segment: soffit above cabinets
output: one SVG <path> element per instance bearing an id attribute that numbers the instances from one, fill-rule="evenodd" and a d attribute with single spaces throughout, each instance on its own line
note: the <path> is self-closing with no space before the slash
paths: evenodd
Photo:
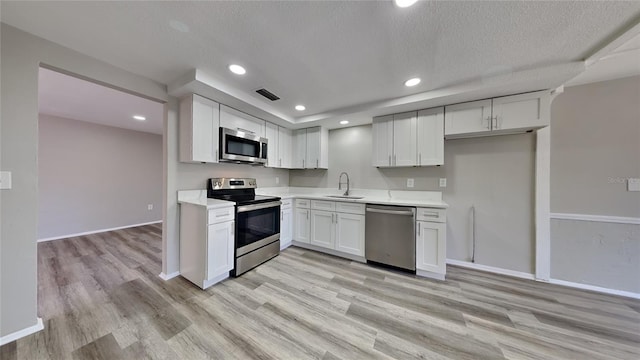
<path id="1" fill-rule="evenodd" d="M 443 104 L 555 87 L 576 76 L 584 68 L 583 61 L 627 28 L 640 16 L 640 2 L 557 1 L 541 2 L 448 2 L 423 0 L 406 9 L 395 7 L 391 1 L 146 2 L 2 1 L 1 20 L 5 23 L 126 70 L 169 85 L 195 68 L 217 81 L 216 88 L 228 94 L 241 94 L 242 101 L 266 113 L 263 117 L 275 116 L 295 128 L 340 121 L 343 116 L 355 124 L 362 119 L 370 122 L 371 113 L 391 113 Z M 263 86 L 282 98 L 272 103 L 253 92 Z M 229 64 L 241 64 L 248 73 L 240 76 L 228 71 Z M 404 87 L 404 80 L 419 76 L 423 81 L 415 87 Z M 303 113 L 293 109 L 298 103 L 307 106 Z M 448 100 L 435 101 L 444 95 Z"/>

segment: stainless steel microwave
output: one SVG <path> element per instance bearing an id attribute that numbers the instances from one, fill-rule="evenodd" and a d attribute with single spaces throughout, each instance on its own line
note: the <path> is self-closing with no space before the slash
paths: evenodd
<path id="1" fill-rule="evenodd" d="M 267 160 L 267 155 L 268 139 L 260 137 L 251 132 L 220 127 L 220 140 L 219 144 L 220 156 L 220 161 L 227 162 L 258 164 L 266 164 Z"/>

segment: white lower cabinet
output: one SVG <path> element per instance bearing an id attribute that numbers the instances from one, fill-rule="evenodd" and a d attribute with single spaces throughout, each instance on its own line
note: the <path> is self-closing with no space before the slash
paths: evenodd
<path id="1" fill-rule="evenodd" d="M 364 256 L 365 210 L 365 204 L 359 204 L 324 201 L 313 200 L 311 203 L 310 244 L 313 245 L 357 256 Z M 318 209 L 337 209 L 334 211 Z"/>
<path id="2" fill-rule="evenodd" d="M 419 275 L 444 280 L 446 272 L 446 218 L 443 210 L 437 209 L 417 208 L 416 235 L 416 273 Z"/>
<path id="3" fill-rule="evenodd" d="M 182 203 L 180 207 L 180 275 L 204 289 L 228 277 L 230 272 L 234 267 L 234 210 L 233 206 L 208 210 L 202 206 Z"/>
<path id="4" fill-rule="evenodd" d="M 282 200 L 281 211 L 280 236 L 280 248 L 281 250 L 291 245 L 291 243 L 293 236 L 293 215 L 292 202 L 289 198 L 284 200 Z"/>
<path id="5" fill-rule="evenodd" d="M 300 242 L 306 243 L 310 243 L 310 210 L 307 208 L 300 208 L 296 207 L 294 211 L 294 233 L 293 240 Z"/>

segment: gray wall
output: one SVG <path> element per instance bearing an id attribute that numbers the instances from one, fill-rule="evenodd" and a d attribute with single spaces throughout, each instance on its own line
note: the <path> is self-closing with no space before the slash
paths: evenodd
<path id="1" fill-rule="evenodd" d="M 631 177 L 640 178 L 640 76 L 626 78 L 567 88 L 552 103 L 551 152 L 551 212 L 634 217 L 640 217 L 640 192 L 627 192 L 625 179 Z"/>
<path id="2" fill-rule="evenodd" d="M 291 170 L 290 175 L 290 186 L 337 187 L 339 172 L 348 171 L 353 188 L 393 189 L 412 190 L 406 187 L 406 178 L 412 178 L 416 181 L 413 190 L 443 191 L 444 200 L 450 205 L 448 211 L 447 258 L 469 262 L 471 255 L 471 228 L 470 207 L 475 204 L 477 231 L 476 263 L 527 273 L 534 272 L 534 229 L 533 225 L 535 134 L 525 134 L 468 139 L 450 140 L 445 141 L 445 165 L 438 167 L 380 169 L 371 166 L 372 146 L 371 125 L 366 125 L 329 131 L 329 170 Z M 439 177 L 446 177 L 449 185 L 445 188 L 439 188 Z"/>
<path id="3" fill-rule="evenodd" d="M 46 64 L 92 79 L 156 99 L 163 100 L 167 98 L 165 87 L 146 78 L 127 72 L 95 59 L 26 33 L 2 23 L 0 45 L 1 106 L 0 143 L 0 159 L 1 171 L 12 171 L 13 189 L 0 190 L 0 336 L 4 336 L 37 324 L 37 250 L 36 245 L 38 221 L 37 177 L 38 173 L 37 159 L 38 129 L 38 71 L 41 63 Z"/>
<path id="4" fill-rule="evenodd" d="M 625 179 L 629 177 L 640 177 L 640 76 L 625 78 L 567 88 L 552 104 L 551 148 L 551 213 L 563 213 L 631 217 L 640 218 L 640 192 L 627 192 Z M 551 278 L 620 290 L 640 293 L 640 225 L 554 219 L 551 224 Z"/>
<path id="5" fill-rule="evenodd" d="M 164 172 L 166 177 L 165 191 L 166 195 L 166 202 L 164 206 L 166 213 L 164 217 L 163 234 L 166 238 L 164 252 L 163 273 L 168 275 L 179 271 L 179 207 L 177 201 L 177 190 L 183 190 L 206 189 L 206 179 L 214 177 L 249 177 L 256 178 L 259 187 L 289 186 L 289 170 L 265 168 L 260 166 L 256 166 L 233 164 L 194 164 L 178 162 L 178 123 L 179 105 L 177 99 L 171 99 L 167 105 L 164 133 L 166 137 L 164 152 L 166 160 Z M 276 177 L 279 177 L 279 184 L 276 184 Z"/>
<path id="6" fill-rule="evenodd" d="M 162 220 L 162 136 L 41 114 L 39 122 L 38 175 L 38 238 L 42 239 L 158 221 Z M 152 211 L 147 209 L 148 204 L 154 205 Z"/>

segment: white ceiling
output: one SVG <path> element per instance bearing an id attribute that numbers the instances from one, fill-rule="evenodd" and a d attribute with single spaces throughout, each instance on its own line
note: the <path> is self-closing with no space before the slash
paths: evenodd
<path id="1" fill-rule="evenodd" d="M 229 94 L 286 121 L 310 123 L 345 118 L 368 122 L 372 114 L 394 112 L 403 108 L 431 105 L 444 101 L 459 101 L 559 86 L 583 70 L 582 61 L 636 22 L 640 15 L 640 1 L 514 1 L 510 2 L 444 1 L 421 1 L 409 8 L 397 8 L 389 1 L 316 1 L 108 2 L 45 2 L 1 1 L 2 22 L 165 84 L 171 84 L 196 68 Z M 270 103 L 252 92 L 263 86 L 282 98 Z M 247 75 L 237 76 L 226 70 L 230 63 L 242 64 L 247 70 Z M 422 83 L 414 88 L 404 88 L 403 81 L 414 76 L 422 77 Z M 300 102 L 308 109 L 300 114 L 292 108 Z"/>
<path id="2" fill-rule="evenodd" d="M 164 108 L 163 104 L 63 74 L 40 67 L 38 89 L 39 113 L 110 126 L 158 134 L 163 134 L 163 126 Z M 144 116 L 147 120 L 141 121 L 132 119 L 134 115 Z"/>

